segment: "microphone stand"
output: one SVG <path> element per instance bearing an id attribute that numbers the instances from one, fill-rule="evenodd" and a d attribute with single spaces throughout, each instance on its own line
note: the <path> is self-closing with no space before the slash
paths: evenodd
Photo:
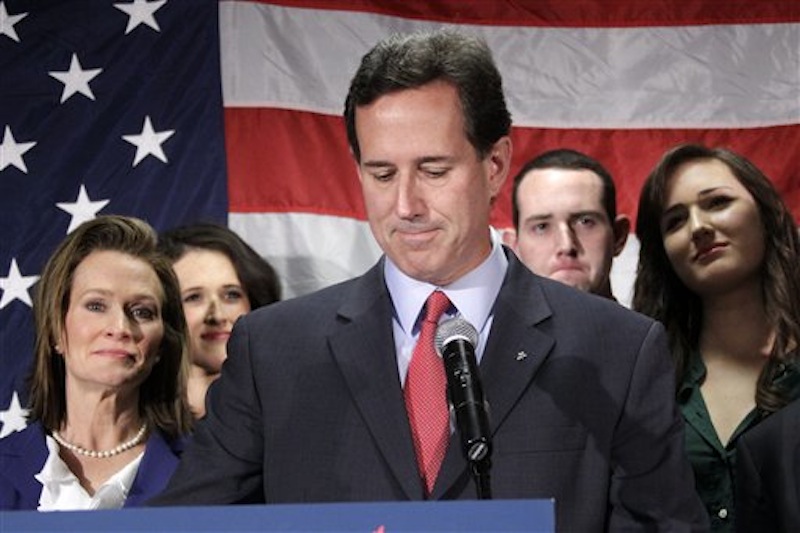
<path id="1" fill-rule="evenodd" d="M 469 465 L 477 491 L 478 499 L 483 500 L 492 499 L 490 480 L 491 459 L 492 447 L 490 435 L 488 428 L 488 419 L 484 416 L 481 421 L 486 427 L 483 431 L 476 433 L 475 419 L 465 416 L 456 417 L 457 423 L 460 435 L 463 453 Z M 460 414 L 456 410 L 456 415 Z"/>
<path id="2" fill-rule="evenodd" d="M 483 460 L 475 461 L 470 461 L 470 466 L 477 490 L 479 500 L 487 500 L 492 499 L 490 483 L 490 474 L 491 462 L 488 457 Z"/>

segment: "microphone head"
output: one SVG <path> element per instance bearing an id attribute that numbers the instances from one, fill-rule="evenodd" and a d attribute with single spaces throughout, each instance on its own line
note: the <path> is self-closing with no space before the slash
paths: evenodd
<path id="1" fill-rule="evenodd" d="M 478 333 L 474 326 L 464 319 L 459 317 L 455 317 L 443 321 L 437 328 L 435 338 L 435 345 L 437 353 L 441 356 L 443 347 L 454 339 L 459 338 L 463 339 L 470 343 L 473 347 L 477 345 L 478 341 Z"/>

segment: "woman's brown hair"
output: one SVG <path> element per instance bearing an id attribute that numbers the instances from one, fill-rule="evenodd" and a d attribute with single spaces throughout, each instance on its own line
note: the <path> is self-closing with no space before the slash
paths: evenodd
<path id="1" fill-rule="evenodd" d="M 139 413 L 152 428 L 157 428 L 172 438 L 189 432 L 193 420 L 186 399 L 186 381 L 188 373 L 188 332 L 182 309 L 179 286 L 170 262 L 157 248 L 157 235 L 154 229 L 144 221 L 131 217 L 110 215 L 98 217 L 82 224 L 63 240 L 49 259 L 43 271 L 35 293 L 34 312 L 36 335 L 33 372 L 30 377 L 30 417 L 51 430 L 59 429 L 66 420 L 65 367 L 63 358 L 54 348 L 62 337 L 75 270 L 86 257 L 96 251 L 114 251 L 126 254 L 148 263 L 156 273 L 163 289 L 162 316 L 164 327 L 164 335 L 159 348 L 159 359 L 144 382 L 139 387 Z"/>

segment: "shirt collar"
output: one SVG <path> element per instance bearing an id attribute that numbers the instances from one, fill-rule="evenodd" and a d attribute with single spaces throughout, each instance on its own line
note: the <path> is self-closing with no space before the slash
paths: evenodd
<path id="1" fill-rule="evenodd" d="M 495 301 L 503 282 L 508 265 L 508 260 L 504 253 L 498 237 L 492 232 L 492 247 L 489 255 L 480 265 L 460 278 L 446 286 L 440 287 L 414 279 L 405 274 L 387 257 L 384 264 L 384 276 L 394 307 L 395 317 L 403 330 L 407 333 L 412 332 L 422 308 L 429 295 L 436 289 L 442 290 L 448 297 L 462 317 L 481 331 L 489 318 Z"/>
<path id="2" fill-rule="evenodd" d="M 47 435 L 46 440 L 48 451 L 48 457 L 40 472 L 34 476 L 39 482 L 46 486 L 49 483 L 65 483 L 76 479 L 74 475 L 60 457 L 58 445 L 53 438 Z"/>
<path id="3" fill-rule="evenodd" d="M 95 492 L 95 496 L 89 496 L 82 487 L 78 479 L 59 455 L 59 446 L 51 436 L 46 435 L 46 443 L 49 453 L 45 463 L 40 472 L 33 477 L 43 485 L 39 503 L 39 510 L 50 510 L 116 508 L 122 507 L 129 491 L 134 481 L 144 453 L 142 453 L 103 483 Z"/>
<path id="4" fill-rule="evenodd" d="M 687 402 L 693 390 L 698 389 L 704 381 L 706 374 L 706 368 L 701 356 L 698 352 L 691 352 L 689 359 L 689 363 L 685 374 L 679 388 L 677 396 L 679 403 L 683 404 Z"/>

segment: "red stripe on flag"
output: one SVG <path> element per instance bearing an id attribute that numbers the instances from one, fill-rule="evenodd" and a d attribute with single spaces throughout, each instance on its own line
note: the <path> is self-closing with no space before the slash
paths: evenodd
<path id="1" fill-rule="evenodd" d="M 364 220 L 365 216 L 355 164 L 348 147 L 343 118 L 288 110 L 265 108 L 225 108 L 225 129 L 228 158 L 230 211 L 244 213 L 273 212 L 299 212 L 351 217 Z"/>
<path id="2" fill-rule="evenodd" d="M 544 129 L 522 128 L 513 130 L 514 155 L 512 165 L 512 177 L 526 161 L 537 154 L 552 149 L 570 147 L 584 152 L 598 159 L 614 177 L 617 188 L 618 210 L 635 217 L 641 185 L 664 153 L 678 144 L 693 142 L 712 147 L 727 147 L 746 157 L 762 170 L 774 183 L 797 221 L 800 222 L 800 125 L 737 129 L 654 129 L 628 130 Z M 508 212 L 499 214 L 498 223 L 510 219 L 510 207 Z"/>
<path id="3" fill-rule="evenodd" d="M 254 2 L 296 8 L 352 11 L 457 24 L 503 25 L 514 26 L 605 27 L 664 26 L 718 24 L 744 24 L 800 21 L 800 3 L 796 0 L 727 0 L 705 1 L 669 0 L 621 1 L 575 0 L 442 0 L 435 1 L 339 0 L 256 0 Z"/>
<path id="4" fill-rule="evenodd" d="M 225 108 L 226 138 L 228 153 L 230 211 L 242 213 L 273 212 L 299 212 L 351 217 L 364 220 L 365 216 L 354 162 L 350 154 L 342 118 L 305 112 L 264 108 Z M 732 129 L 661 129 L 613 130 L 514 128 L 512 134 L 514 149 L 511 172 L 502 196 L 497 203 L 492 223 L 500 228 L 511 224 L 510 194 L 512 178 L 526 160 L 544 151 L 568 146 L 585 152 L 601 161 L 613 175 L 617 184 L 619 211 L 635 216 L 641 184 L 665 151 L 678 144 L 695 141 L 710 146 L 725 146 L 746 156 L 771 178 L 795 216 L 800 222 L 800 125 L 764 128 Z"/>

